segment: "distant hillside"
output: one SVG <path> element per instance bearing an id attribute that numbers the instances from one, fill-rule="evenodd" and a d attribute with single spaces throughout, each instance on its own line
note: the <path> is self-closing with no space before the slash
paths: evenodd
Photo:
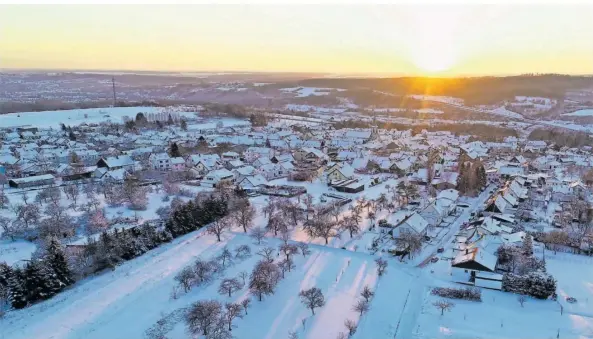
<path id="1" fill-rule="evenodd" d="M 504 100 L 511 99 L 516 95 L 535 96 L 553 98 L 562 98 L 567 90 L 583 88 L 593 88 L 593 77 L 558 75 L 527 75 L 504 77 L 443 78 L 410 77 L 392 78 L 329 78 L 311 79 L 281 84 L 285 86 L 296 86 L 327 87 L 351 89 L 374 89 L 398 95 L 413 94 L 442 95 L 463 98 L 468 105 L 481 104 L 494 104 Z"/>

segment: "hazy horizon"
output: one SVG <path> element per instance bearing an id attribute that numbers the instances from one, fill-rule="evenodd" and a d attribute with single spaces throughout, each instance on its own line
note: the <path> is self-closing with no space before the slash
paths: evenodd
<path id="1" fill-rule="evenodd" d="M 399 5 L 154 5 L 132 6 L 94 5 L 26 5 L 0 6 L 0 27 L 3 37 L 0 43 L 0 69 L 97 72 L 246 73 L 317 73 L 341 75 L 388 76 L 441 76 L 445 77 L 504 76 L 532 73 L 553 73 L 573 75 L 591 75 L 593 71 L 593 4 L 552 5 L 548 4 L 496 5 Z"/>

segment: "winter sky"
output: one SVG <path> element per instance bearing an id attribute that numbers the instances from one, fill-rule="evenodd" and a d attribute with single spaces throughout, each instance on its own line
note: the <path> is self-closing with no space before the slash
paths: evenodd
<path id="1" fill-rule="evenodd" d="M 339 5 L 145 5 L 141 6 L 89 5 L 0 5 L 0 68 L 39 68 L 198 71 L 274 71 L 460 75 L 542 73 L 593 74 L 593 3 L 586 4 L 451 5 L 422 4 L 370 5 L 359 4 Z"/>

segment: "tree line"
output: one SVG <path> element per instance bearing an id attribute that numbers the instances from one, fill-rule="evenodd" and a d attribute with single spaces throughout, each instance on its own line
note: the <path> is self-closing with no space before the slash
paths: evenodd
<path id="1" fill-rule="evenodd" d="M 47 247 L 38 257 L 31 260 L 22 268 L 17 266 L 11 267 L 5 263 L 0 263 L 0 308 L 8 304 L 17 310 L 37 302 L 48 299 L 74 283 L 78 279 L 109 268 L 114 269 L 117 265 L 137 257 L 158 246 L 180 236 L 199 229 L 220 219 L 228 214 L 228 203 L 235 198 L 228 195 L 234 193 L 224 193 L 197 197 L 196 199 L 180 205 L 172 212 L 164 227 L 159 227 L 147 223 L 135 228 L 107 231 L 102 232 L 97 239 L 89 238 L 88 244 L 79 251 L 73 252 L 71 256 L 66 255 L 65 251 L 57 237 L 53 236 L 47 242 Z"/>

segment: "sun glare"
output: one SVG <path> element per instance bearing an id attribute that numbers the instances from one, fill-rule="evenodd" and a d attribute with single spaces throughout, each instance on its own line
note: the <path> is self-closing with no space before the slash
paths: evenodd
<path id="1" fill-rule="evenodd" d="M 425 73 L 430 74 L 445 72 L 449 70 L 459 62 L 459 48 L 461 47 L 456 40 L 457 30 L 455 20 L 447 19 L 448 16 L 438 12 L 429 11 L 421 15 L 412 15 L 408 18 L 410 26 L 416 31 L 409 36 L 413 37 L 407 42 L 407 47 L 410 61 L 421 71 Z"/>

